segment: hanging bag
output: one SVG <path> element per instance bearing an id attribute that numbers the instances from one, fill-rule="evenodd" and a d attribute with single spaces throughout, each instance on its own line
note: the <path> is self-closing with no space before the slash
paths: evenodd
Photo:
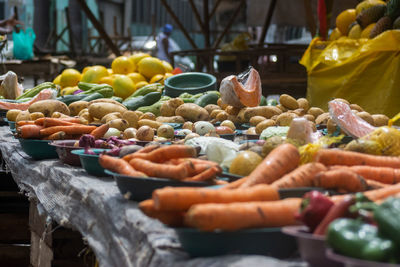
<path id="1" fill-rule="evenodd" d="M 29 60 L 33 58 L 34 57 L 33 48 L 34 43 L 36 36 L 32 28 L 26 28 L 25 31 L 21 28 L 18 33 L 14 30 L 12 34 L 13 42 L 13 50 L 14 58 L 21 60 Z"/>

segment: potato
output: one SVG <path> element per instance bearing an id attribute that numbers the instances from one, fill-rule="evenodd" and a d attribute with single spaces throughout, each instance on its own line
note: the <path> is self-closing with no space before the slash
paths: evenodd
<path id="1" fill-rule="evenodd" d="M 215 110 L 221 110 L 221 109 L 218 105 L 212 104 L 208 104 L 210 105 L 207 105 L 204 107 L 211 116 L 212 111 Z"/>
<path id="2" fill-rule="evenodd" d="M 148 112 L 144 113 L 141 117 L 140 115 L 139 120 L 143 119 L 156 120 L 156 116 L 152 113 L 151 112 Z"/>
<path id="3" fill-rule="evenodd" d="M 112 120 L 117 119 L 121 119 L 122 117 L 121 113 L 117 112 L 115 112 L 107 114 L 101 118 L 101 123 L 104 124 L 105 124 Z"/>
<path id="4" fill-rule="evenodd" d="M 286 112 L 289 110 L 282 105 L 280 104 L 277 105 L 275 107 L 279 108 L 282 112 Z"/>
<path id="5" fill-rule="evenodd" d="M 89 106 L 89 102 L 85 101 L 77 101 L 72 103 L 71 103 L 68 107 L 70 111 L 70 115 L 73 116 L 74 116 L 78 115 L 80 111 L 88 107 Z"/>
<path id="6" fill-rule="evenodd" d="M 270 118 L 271 119 L 273 120 L 276 121 L 279 115 L 275 115 Z"/>
<path id="7" fill-rule="evenodd" d="M 317 131 L 316 124 L 313 122 L 309 121 L 309 125 L 310 123 L 312 130 L 313 128 L 313 132 L 316 132 Z"/>
<path id="8" fill-rule="evenodd" d="M 62 113 L 55 111 L 57 112 L 52 112 L 54 113 L 50 116 L 53 118 L 70 118 L 70 116 L 68 116 Z"/>
<path id="9" fill-rule="evenodd" d="M 321 108 L 315 107 L 311 107 L 308 111 L 307 113 L 312 115 L 315 117 L 313 118 L 317 118 L 320 115 L 324 113 L 324 112 Z"/>
<path id="10" fill-rule="evenodd" d="M 6 117 L 8 121 L 16 121 L 16 119 L 18 115 L 21 111 L 22 110 L 12 109 L 8 111 L 7 110 Z"/>
<path id="11" fill-rule="evenodd" d="M 148 126 L 152 128 L 157 129 L 162 125 L 163 125 L 162 123 L 155 121 L 147 119 L 143 119 L 138 121 L 138 127 L 147 126 Z"/>
<path id="12" fill-rule="evenodd" d="M 78 117 L 79 116 L 82 114 L 87 112 L 88 114 L 88 109 L 86 108 L 82 110 L 78 113 Z"/>
<path id="13" fill-rule="evenodd" d="M 193 129 L 193 123 L 189 121 L 188 121 L 184 123 L 182 127 L 182 129 L 188 129 L 192 131 Z"/>
<path id="14" fill-rule="evenodd" d="M 129 127 L 129 122 L 123 119 L 114 119 L 106 123 L 111 127 L 109 128 L 115 128 L 121 131 L 123 131 Z"/>
<path id="15" fill-rule="evenodd" d="M 251 118 L 255 116 L 260 116 L 270 119 L 272 116 L 281 114 L 282 113 L 280 109 L 273 106 L 258 106 L 260 107 L 255 107 L 247 108 L 247 109 L 244 114 L 244 117 L 246 121 L 250 121 Z"/>
<path id="16" fill-rule="evenodd" d="M 20 111 L 15 120 L 15 122 L 23 121 L 27 121 L 31 120 L 30 117 L 30 112 L 28 111 Z"/>
<path id="17" fill-rule="evenodd" d="M 56 100 L 44 100 L 33 103 L 29 106 L 28 111 L 31 113 L 38 112 L 42 112 L 45 116 L 46 117 L 51 117 L 51 116 L 54 112 L 58 112 L 62 113 L 66 115 L 70 115 L 70 111 L 67 105 L 64 103 L 60 101 Z"/>
<path id="18" fill-rule="evenodd" d="M 374 125 L 374 120 L 372 116 L 367 112 L 363 111 L 364 112 L 358 112 L 357 115 L 358 116 L 367 122 L 372 125 Z"/>
<path id="19" fill-rule="evenodd" d="M 157 131 L 157 136 L 159 137 L 163 137 L 167 139 L 171 139 L 174 138 L 174 128 L 172 126 L 165 124 L 164 124 L 158 128 Z"/>
<path id="20" fill-rule="evenodd" d="M 213 110 L 210 114 L 210 118 L 211 118 L 215 119 L 219 113 L 224 112 L 225 112 L 224 110 L 220 109 L 217 109 Z"/>
<path id="21" fill-rule="evenodd" d="M 184 104 L 184 101 L 182 99 L 178 98 L 173 98 L 163 103 L 160 108 L 160 112 L 161 116 L 173 116 L 175 115 L 175 111 L 180 105 Z"/>
<path id="22" fill-rule="evenodd" d="M 353 110 L 357 110 L 359 112 L 365 111 L 358 105 L 356 104 L 350 104 L 350 108 Z"/>
<path id="23" fill-rule="evenodd" d="M 127 110 L 125 107 L 122 107 L 118 105 L 111 103 L 103 102 L 99 102 L 101 103 L 96 103 L 90 104 L 89 109 L 88 107 L 89 113 L 93 118 L 97 118 L 100 119 L 102 118 L 109 113 L 118 112 L 122 114 Z"/>
<path id="24" fill-rule="evenodd" d="M 35 112 L 30 114 L 30 119 L 34 121 L 34 120 L 45 117 L 43 113 L 39 112 Z"/>
<path id="25" fill-rule="evenodd" d="M 270 119 L 267 119 L 257 124 L 256 128 L 256 132 L 259 136 L 261 134 L 263 130 L 271 126 L 275 126 L 276 125 L 275 121 Z"/>
<path id="26" fill-rule="evenodd" d="M 256 127 L 249 127 L 251 128 L 247 129 L 246 134 L 249 135 L 256 135 L 257 134 L 256 131 Z"/>
<path id="27" fill-rule="evenodd" d="M 310 114 L 307 114 L 303 116 L 305 118 L 310 121 L 314 122 L 315 121 L 315 117 L 314 116 Z"/>
<path id="28" fill-rule="evenodd" d="M 141 141 L 152 141 L 154 137 L 154 131 L 151 127 L 144 125 L 139 128 L 136 133 L 136 138 Z"/>
<path id="29" fill-rule="evenodd" d="M 156 118 L 157 123 L 158 122 L 165 123 L 185 123 L 185 121 L 183 117 L 179 116 L 175 116 L 167 117 L 160 116 Z"/>
<path id="30" fill-rule="evenodd" d="M 225 111 L 223 111 L 219 113 L 218 114 L 216 117 L 216 119 L 220 122 L 221 122 L 228 119 L 228 115 L 230 115 Z"/>
<path id="31" fill-rule="evenodd" d="M 82 114 L 78 117 L 82 120 L 84 120 L 88 122 L 89 123 L 90 123 L 94 120 L 93 119 L 89 114 L 89 112 L 83 112 L 85 113 L 80 113 Z"/>
<path id="32" fill-rule="evenodd" d="M 101 99 L 96 99 L 89 102 L 89 106 L 95 103 L 109 103 L 121 106 L 123 108 L 125 108 L 125 106 L 121 103 L 115 100 L 108 98 L 99 98 Z"/>
<path id="33" fill-rule="evenodd" d="M 221 109 L 225 110 L 228 105 L 224 103 L 223 102 L 221 98 L 220 97 L 217 101 L 217 105 L 221 107 Z"/>
<path id="34" fill-rule="evenodd" d="M 122 119 L 126 120 L 128 122 L 129 126 L 137 129 L 138 127 L 138 121 L 139 119 L 136 113 L 133 111 L 127 110 L 129 111 L 125 111 L 122 115 Z"/>
<path id="35" fill-rule="evenodd" d="M 330 120 L 330 115 L 327 111 L 327 113 L 324 113 L 320 115 L 315 119 L 315 123 L 317 124 L 321 124 L 326 125 L 328 120 L 329 118 Z"/>
<path id="36" fill-rule="evenodd" d="M 333 134 L 337 129 L 337 125 L 330 117 L 327 122 L 327 130 L 328 134 Z"/>
<path id="37" fill-rule="evenodd" d="M 291 96 L 286 94 L 282 94 L 279 99 L 280 104 L 282 105 L 286 108 L 292 110 L 298 109 L 299 108 L 299 104 L 296 100 L 296 99 Z"/>
<path id="38" fill-rule="evenodd" d="M 193 121 L 191 122 L 202 121 L 206 121 L 209 119 L 209 115 L 206 109 L 203 108 L 193 103 L 186 103 L 182 105 L 181 105 L 176 109 L 175 114 L 177 116 L 181 116 L 186 120 Z"/>
<path id="39" fill-rule="evenodd" d="M 251 118 L 250 121 L 249 120 L 251 126 L 255 126 L 259 124 L 261 122 L 265 120 L 266 120 L 266 118 L 262 116 L 255 116 Z"/>
<path id="40" fill-rule="evenodd" d="M 138 117 L 138 118 L 144 114 L 143 112 L 137 110 L 135 111 L 134 111 Z"/>
<path id="41" fill-rule="evenodd" d="M 388 124 L 389 119 L 386 115 L 380 114 L 374 114 L 373 116 L 372 114 L 373 121 L 374 119 L 374 123 L 373 125 L 377 127 L 383 126 L 387 126 Z"/>
<path id="42" fill-rule="evenodd" d="M 228 115 L 227 120 L 231 121 L 235 124 L 241 124 L 240 120 L 239 119 L 236 115 Z"/>
<path id="43" fill-rule="evenodd" d="M 307 112 L 309 108 L 309 103 L 307 99 L 305 98 L 301 98 L 297 99 L 297 100 L 299 107 L 300 108 L 304 109 Z"/>
<path id="44" fill-rule="evenodd" d="M 225 110 L 229 115 L 236 115 L 240 112 L 241 108 L 231 106 L 227 106 Z"/>
<path id="45" fill-rule="evenodd" d="M 250 121 L 246 121 L 244 117 L 244 115 L 248 108 L 242 108 L 239 112 L 237 116 L 237 118 L 239 121 L 239 123 L 245 123 Z"/>
<path id="46" fill-rule="evenodd" d="M 345 99 L 340 98 L 336 98 L 333 100 L 343 102 L 349 105 L 350 105 L 350 102 Z"/>
<path id="47" fill-rule="evenodd" d="M 291 113 L 285 112 L 287 113 L 280 114 L 277 119 L 276 122 L 277 125 L 282 126 L 289 126 L 293 119 L 298 117 L 299 116 L 293 113 Z"/>
<path id="48" fill-rule="evenodd" d="M 221 122 L 220 126 L 225 126 L 230 128 L 234 131 L 236 130 L 236 126 L 235 125 L 232 121 L 228 120 L 225 120 Z"/>
<path id="49" fill-rule="evenodd" d="M 123 138 L 125 139 L 136 138 L 137 129 L 130 127 L 126 129 L 125 129 L 123 133 Z"/>

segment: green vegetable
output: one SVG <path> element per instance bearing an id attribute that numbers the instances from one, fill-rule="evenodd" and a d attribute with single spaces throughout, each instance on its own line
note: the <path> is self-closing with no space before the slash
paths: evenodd
<path id="1" fill-rule="evenodd" d="M 81 100 L 86 97 L 88 96 L 83 94 L 82 94 L 79 94 L 75 95 L 68 95 L 59 97 L 55 100 L 58 100 L 68 105 L 74 102 Z"/>
<path id="2" fill-rule="evenodd" d="M 396 254 L 396 247 L 393 241 L 382 236 L 378 231 L 377 227 L 363 222 L 359 220 L 343 218 L 334 221 L 329 225 L 327 233 L 327 243 L 336 251 L 341 254 L 351 257 L 367 260 L 383 262 L 390 261 L 393 259 Z"/>
<path id="3" fill-rule="evenodd" d="M 127 100 L 135 97 L 142 96 L 146 95 L 152 92 L 157 92 L 162 93 L 164 87 L 165 86 L 158 83 L 153 83 L 155 84 L 150 84 L 142 87 L 137 90 L 130 96 L 126 99 L 124 100 Z"/>
<path id="4" fill-rule="evenodd" d="M 260 139 L 266 140 L 271 137 L 276 136 L 286 137 L 289 127 L 287 126 L 274 126 L 264 129 L 263 131 L 260 135 Z"/>
<path id="5" fill-rule="evenodd" d="M 267 104 L 267 106 L 274 106 L 278 105 L 278 103 L 276 99 L 270 98 L 272 99 L 268 99 Z"/>
<path id="6" fill-rule="evenodd" d="M 194 103 L 195 101 L 195 99 L 191 98 L 181 98 L 184 102 L 185 103 Z"/>
<path id="7" fill-rule="evenodd" d="M 86 91 L 80 93 L 77 95 L 89 95 L 94 93 L 98 93 L 102 94 L 104 98 L 109 98 L 113 96 L 114 92 L 113 93 L 113 89 L 110 85 L 106 84 L 99 84 L 95 86 Z"/>
<path id="8" fill-rule="evenodd" d="M 204 95 L 204 93 L 199 93 L 194 95 L 190 98 L 197 100 L 195 99 L 197 99 Z"/>
<path id="9" fill-rule="evenodd" d="M 193 95 L 185 92 L 185 93 L 180 94 L 179 97 L 179 98 L 184 99 L 185 98 L 189 99 L 193 97 Z"/>
<path id="10" fill-rule="evenodd" d="M 95 83 L 79 82 L 78 85 L 78 87 L 80 90 L 87 91 L 98 85 L 100 85 Z"/>
<path id="11" fill-rule="evenodd" d="M 213 92 L 210 92 L 203 95 L 196 99 L 194 103 L 202 107 L 205 107 L 206 105 L 213 104 L 217 104 L 218 98 L 219 100 L 219 95 Z"/>
<path id="12" fill-rule="evenodd" d="M 266 106 L 267 104 L 266 98 L 263 96 L 261 96 L 261 100 L 260 101 L 259 106 Z"/>
<path id="13" fill-rule="evenodd" d="M 160 100 L 153 104 L 148 106 L 144 106 L 137 109 L 139 111 L 144 112 L 142 113 L 150 112 L 154 114 L 156 116 L 160 116 L 160 109 L 163 103 L 169 100 L 171 98 L 167 96 L 162 96 Z"/>
<path id="14" fill-rule="evenodd" d="M 20 103 L 21 103 L 29 101 L 34 97 L 26 97 L 28 98 L 23 98 L 19 99 L 15 102 Z"/>
<path id="15" fill-rule="evenodd" d="M 395 242 L 400 248 L 400 198 L 395 198 L 391 197 L 386 200 L 374 210 L 374 218 L 378 225 L 380 231 Z"/>
<path id="16" fill-rule="evenodd" d="M 50 82 L 45 82 L 41 84 L 40 84 L 33 88 L 25 91 L 25 92 L 15 99 L 17 99 L 17 100 L 30 97 L 33 97 L 40 93 L 42 90 L 46 89 L 57 88 L 57 87 L 54 83 Z"/>
<path id="17" fill-rule="evenodd" d="M 112 96 L 111 99 L 116 101 L 120 103 L 124 102 L 123 101 L 123 99 L 119 97 L 115 96 Z"/>
<path id="18" fill-rule="evenodd" d="M 80 100 L 85 101 L 89 102 L 93 100 L 99 99 L 105 97 L 100 93 L 97 92 L 93 93 L 84 97 L 84 98 Z"/>
<path id="19" fill-rule="evenodd" d="M 152 92 L 142 96 L 141 96 L 125 100 L 122 104 L 126 106 L 128 110 L 135 110 L 139 108 L 140 107 L 149 106 L 161 99 L 161 93 L 159 92 Z"/>

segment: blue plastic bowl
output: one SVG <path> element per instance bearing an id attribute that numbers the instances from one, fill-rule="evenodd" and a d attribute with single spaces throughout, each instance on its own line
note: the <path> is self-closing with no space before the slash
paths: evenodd
<path id="1" fill-rule="evenodd" d="M 97 154 L 95 155 L 85 154 L 85 150 L 83 149 L 80 149 L 76 150 L 72 150 L 71 153 L 79 156 L 82 167 L 86 170 L 87 173 L 96 176 L 109 176 L 104 171 L 106 170 L 100 165 L 99 160 L 99 156 L 102 152 L 111 150 L 109 149 L 92 149 L 90 150 Z"/>
<path id="2" fill-rule="evenodd" d="M 36 160 L 47 159 L 58 158 L 58 156 L 55 147 L 50 145 L 50 141 L 46 140 L 25 139 L 19 138 L 18 139 L 24 152 L 31 157 Z"/>
<path id="3" fill-rule="evenodd" d="M 217 82 L 216 77 L 210 74 L 197 72 L 191 72 L 187 73 L 184 73 L 172 76 L 166 79 L 164 83 L 165 87 L 165 95 L 172 97 L 177 97 L 184 92 L 188 93 L 193 94 L 203 93 L 207 91 L 216 90 L 217 88 Z"/>

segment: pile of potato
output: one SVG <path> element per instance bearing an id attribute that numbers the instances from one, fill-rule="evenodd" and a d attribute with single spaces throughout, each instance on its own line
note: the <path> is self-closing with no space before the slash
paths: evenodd
<path id="1" fill-rule="evenodd" d="M 66 117 L 70 115 L 70 111 L 67 105 L 60 101 L 56 100 L 43 100 L 34 103 L 25 111 L 14 109 L 9 110 L 6 114 L 6 118 L 10 121 L 18 122 L 21 121 L 26 121 L 35 120 L 39 118 L 46 117 L 51 117 L 55 118 Z"/>

